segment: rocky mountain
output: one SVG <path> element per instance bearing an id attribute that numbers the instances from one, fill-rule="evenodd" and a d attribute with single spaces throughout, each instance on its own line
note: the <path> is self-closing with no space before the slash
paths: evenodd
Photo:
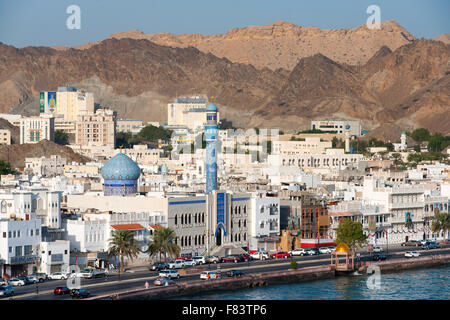
<path id="1" fill-rule="evenodd" d="M 148 34 L 135 30 L 113 34 L 109 38 L 121 39 L 125 38 L 140 39 L 146 39 L 158 44 L 183 48 L 191 46 L 196 48 L 205 53 L 211 53 L 218 57 L 224 57 L 233 62 L 250 64 L 258 68 L 268 67 L 273 70 L 280 68 L 292 70 L 301 58 L 310 56 L 320 53 L 337 62 L 354 65 L 365 64 L 371 56 L 383 46 L 387 46 L 392 50 L 415 40 L 414 36 L 394 21 L 381 22 L 381 30 L 369 30 L 365 24 L 356 28 L 338 29 L 322 29 L 315 27 L 305 27 L 282 21 L 278 21 L 272 24 L 261 26 L 251 26 L 243 28 L 234 28 L 224 34 L 210 35 L 191 34 L 175 35 L 170 33 Z M 75 48 L 86 49 L 95 44 L 90 43 Z M 64 49 L 62 46 L 57 49 Z"/>
<path id="2" fill-rule="evenodd" d="M 397 48 L 380 44 L 364 64 L 354 65 L 340 62 L 320 52 L 302 58 L 290 69 L 257 68 L 250 64 L 233 62 L 227 58 L 221 58 L 193 47 L 180 48 L 159 45 L 146 39 L 112 38 L 82 49 L 57 50 L 45 47 L 30 47 L 19 49 L 0 43 L 0 106 L 0 112 L 19 112 L 25 114 L 37 113 L 39 92 L 54 90 L 61 85 L 72 85 L 94 93 L 96 102 L 116 110 L 120 118 L 150 120 L 163 122 L 167 120 L 167 103 L 177 96 L 203 94 L 213 98 L 220 108 L 221 117 L 232 121 L 234 126 L 249 127 L 278 127 L 284 130 L 309 129 L 311 119 L 348 118 L 362 120 L 365 129 L 379 128 L 377 132 L 395 129 L 409 130 L 418 127 L 425 127 L 433 131 L 450 132 L 450 103 L 449 84 L 450 70 L 448 63 L 450 56 L 450 45 L 440 41 L 422 39 L 411 41 Z"/>

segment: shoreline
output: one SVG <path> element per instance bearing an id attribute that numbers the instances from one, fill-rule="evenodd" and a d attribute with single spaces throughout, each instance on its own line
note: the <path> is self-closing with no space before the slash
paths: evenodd
<path id="1" fill-rule="evenodd" d="M 267 272 L 247 275 L 237 278 L 224 278 L 216 280 L 199 280 L 186 282 L 167 287 L 152 287 L 148 289 L 138 289 L 119 292 L 115 294 L 110 294 L 89 298 L 86 300 L 160 300 L 195 295 L 201 293 L 224 291 L 229 291 L 264 286 L 295 283 L 334 278 L 342 276 L 329 266 L 325 265 L 323 266 L 307 267 L 296 269 L 286 269 L 286 271 Z M 416 258 L 401 258 L 378 262 L 366 262 L 357 270 L 366 274 L 367 267 L 374 266 L 379 266 L 381 272 L 391 272 L 432 267 L 443 265 L 450 263 L 450 254 L 437 254 Z"/>

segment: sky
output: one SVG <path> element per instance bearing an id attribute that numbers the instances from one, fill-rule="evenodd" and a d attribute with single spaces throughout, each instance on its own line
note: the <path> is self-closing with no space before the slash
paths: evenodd
<path id="1" fill-rule="evenodd" d="M 0 0 L 0 42 L 20 48 L 27 46 L 74 46 L 105 39 L 113 33 L 137 29 L 147 33 L 156 33 L 165 32 L 177 34 L 198 33 L 206 35 L 224 33 L 233 28 L 254 25 L 265 25 L 281 20 L 304 26 L 314 26 L 325 29 L 352 28 L 365 24 L 370 14 L 366 12 L 369 5 L 379 5 L 381 13 L 381 21 L 394 20 L 418 38 L 432 38 L 445 33 L 450 33 L 450 0 L 305 0 L 126 0 Z M 77 5 L 80 9 L 80 29 L 68 29 L 66 23 L 71 13 L 65 12 L 70 5 Z"/>

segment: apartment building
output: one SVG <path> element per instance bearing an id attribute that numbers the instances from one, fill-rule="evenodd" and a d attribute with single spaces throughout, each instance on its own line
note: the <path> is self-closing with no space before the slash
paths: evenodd
<path id="1" fill-rule="evenodd" d="M 11 134 L 10 130 L 4 129 L 0 129 L 0 145 L 11 145 Z"/>
<path id="2" fill-rule="evenodd" d="M 115 148 L 116 118 L 115 112 L 108 109 L 99 109 L 94 113 L 86 113 L 78 115 L 76 123 L 75 145 L 80 146 L 90 146 L 94 147 L 98 146 L 107 147 L 113 149 Z"/>
<path id="3" fill-rule="evenodd" d="M 42 115 L 38 117 L 24 117 L 20 119 L 20 144 L 37 143 L 42 140 L 47 140 L 54 141 L 54 117 L 50 115 Z"/>

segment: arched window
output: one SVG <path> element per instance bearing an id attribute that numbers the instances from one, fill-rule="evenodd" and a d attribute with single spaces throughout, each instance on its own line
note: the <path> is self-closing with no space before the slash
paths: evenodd
<path id="1" fill-rule="evenodd" d="M 194 238 L 194 245 L 197 245 L 197 234 Z"/>
<path id="2" fill-rule="evenodd" d="M 237 234 L 235 234 L 235 241 L 237 241 Z"/>
<path id="3" fill-rule="evenodd" d="M 246 226 L 246 222 L 245 218 L 243 222 L 244 226 L 245 228 Z"/>
<path id="4" fill-rule="evenodd" d="M 191 245 L 191 236 L 189 236 L 189 240 L 188 241 L 190 247 Z"/>
<path id="5" fill-rule="evenodd" d="M 238 220 L 238 226 L 240 229 L 241 225 L 241 220 Z"/>
<path id="6" fill-rule="evenodd" d="M 238 213 L 241 214 L 241 207 L 239 205 L 238 209 Z"/>
<path id="7" fill-rule="evenodd" d="M 238 235 L 238 240 L 241 241 L 241 234 Z"/>
<path id="8" fill-rule="evenodd" d="M 244 233 L 243 238 L 244 241 L 246 241 L 246 233 Z"/>
<path id="9" fill-rule="evenodd" d="M 247 213 L 247 209 L 245 204 L 243 207 L 243 212 L 244 214 Z"/>
<path id="10" fill-rule="evenodd" d="M 202 223 L 204 223 L 204 211 L 202 214 Z"/>
<path id="11" fill-rule="evenodd" d="M 189 218 L 188 219 L 190 225 L 191 223 L 191 214 L 189 214 Z"/>
<path id="12" fill-rule="evenodd" d="M 234 213 L 237 214 L 237 209 L 238 211 L 237 207 L 237 205 L 234 209 Z"/>
<path id="13" fill-rule="evenodd" d="M 177 221 L 178 221 L 177 215 L 175 215 L 174 224 L 177 225 Z"/>
<path id="14" fill-rule="evenodd" d="M 181 247 L 185 246 L 184 245 L 184 237 L 181 237 Z"/>
<path id="15" fill-rule="evenodd" d="M 185 224 L 189 223 L 188 222 L 188 216 L 189 215 L 185 214 Z"/>
<path id="16" fill-rule="evenodd" d="M 197 223 L 197 213 L 195 213 L 194 218 L 194 223 Z"/>
<path id="17" fill-rule="evenodd" d="M 203 235 L 202 238 L 202 245 L 206 244 L 205 243 L 205 235 Z"/>
<path id="18" fill-rule="evenodd" d="M 184 223 L 184 215 L 181 215 L 181 219 L 180 220 L 182 226 Z"/>

